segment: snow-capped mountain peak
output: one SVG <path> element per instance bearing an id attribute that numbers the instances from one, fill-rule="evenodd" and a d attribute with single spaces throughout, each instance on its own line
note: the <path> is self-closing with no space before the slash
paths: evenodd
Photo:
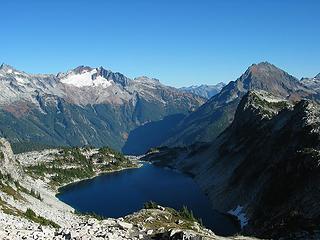
<path id="1" fill-rule="evenodd" d="M 112 80 L 109 80 L 105 78 L 105 77 L 98 73 L 98 69 L 96 68 L 93 69 L 88 67 L 79 67 L 72 71 L 71 71 L 60 79 L 60 82 L 66 84 L 75 86 L 79 88 L 84 87 L 95 87 L 99 86 L 105 88 L 106 88 L 112 85 Z"/>
<path id="2" fill-rule="evenodd" d="M 17 74 L 21 72 L 18 71 L 13 67 L 4 63 L 0 65 L 0 73 L 1 75 L 8 74 Z"/>
<path id="3" fill-rule="evenodd" d="M 315 76 L 316 77 L 310 78 L 302 78 L 301 81 L 302 84 L 310 89 L 315 90 L 313 91 L 319 92 L 320 90 L 320 73 Z"/>
<path id="4" fill-rule="evenodd" d="M 12 73 L 14 69 L 13 67 L 4 63 L 3 62 L 0 66 L 0 70 L 4 71 L 8 73 Z"/>
<path id="5" fill-rule="evenodd" d="M 80 106 L 85 106 L 89 104 L 107 104 L 120 105 L 130 103 L 136 103 L 137 95 L 151 101 L 155 100 L 162 104 L 166 104 L 170 101 L 169 96 L 176 96 L 178 93 L 181 98 L 187 98 L 181 94 L 175 89 L 161 84 L 159 80 L 144 78 L 140 78 L 133 80 L 118 72 L 107 70 L 102 67 L 93 68 L 88 66 L 80 66 L 69 71 L 56 74 L 30 74 L 26 72 L 17 70 L 9 65 L 2 64 L 0 67 L 0 104 L 7 104 L 15 102 L 20 102 L 31 103 L 34 105 L 39 105 L 38 100 L 40 96 L 51 96 L 52 99 L 59 98 L 63 99 L 68 102 Z M 193 96 L 187 96 L 188 100 L 189 99 L 198 103 L 203 101 Z"/>

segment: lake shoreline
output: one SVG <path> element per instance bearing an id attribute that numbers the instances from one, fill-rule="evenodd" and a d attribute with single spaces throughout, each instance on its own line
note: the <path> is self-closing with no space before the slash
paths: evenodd
<path id="1" fill-rule="evenodd" d="M 90 180 L 100 176 L 106 175 L 111 173 L 118 172 L 131 169 L 135 169 L 139 168 L 143 166 L 143 164 L 139 162 L 144 162 L 139 160 L 136 166 L 128 167 L 123 167 L 118 169 L 112 170 L 103 171 L 95 174 L 94 176 L 89 177 L 75 180 L 57 187 L 55 190 L 56 194 L 56 197 L 63 192 L 63 188 L 64 188 L 80 183 L 80 182 Z M 61 201 L 58 197 L 57 199 L 60 201 Z"/>
<path id="2" fill-rule="evenodd" d="M 91 178 L 78 181 L 65 185 L 59 189 L 60 195 L 56 197 L 61 201 L 76 209 L 84 214 L 93 212 L 100 216 L 115 218 L 128 215 L 140 210 L 145 202 L 151 200 L 156 202 L 160 205 L 173 208 L 178 211 L 185 205 L 193 211 L 197 217 L 205 219 L 205 225 L 215 232 L 217 232 L 215 226 L 219 224 L 221 229 L 233 229 L 232 235 L 240 232 L 237 222 L 233 216 L 217 211 L 207 204 L 201 201 L 209 201 L 208 197 L 202 191 L 191 176 L 173 168 L 167 168 L 162 166 L 158 166 L 150 162 L 140 161 L 139 167 L 119 169 L 115 171 L 109 171 L 101 173 Z M 123 199 L 123 194 L 119 199 L 118 192 L 125 193 L 126 196 L 130 196 L 130 191 L 137 192 L 134 194 L 141 194 L 154 197 L 146 198 L 139 202 L 139 208 L 136 204 L 133 209 L 124 210 L 123 204 L 113 206 L 114 201 L 121 202 Z M 90 196 L 96 199 L 94 194 L 103 199 L 103 195 L 109 195 L 116 200 L 105 200 L 94 200 L 97 201 L 107 201 L 113 210 L 107 209 L 101 206 L 96 208 L 92 207 L 85 202 L 91 201 L 89 197 L 80 204 L 77 199 L 81 199 L 85 196 Z M 119 172 L 127 170 L 140 168 L 144 166 L 148 167 L 138 172 L 130 171 L 128 176 L 127 174 L 111 176 L 107 180 L 108 184 L 103 183 L 103 178 L 97 181 L 90 181 L 89 185 L 85 184 L 84 191 L 80 184 L 78 188 L 71 185 L 79 184 L 79 182 L 110 175 L 110 173 Z M 176 200 L 167 200 L 171 198 L 162 197 L 158 198 L 154 194 L 148 195 L 150 190 L 150 184 L 154 188 L 156 192 L 160 191 L 160 195 L 165 196 L 175 196 Z M 133 179 L 142 179 L 143 193 L 141 191 L 141 186 L 135 186 Z M 175 195 L 176 189 L 189 189 L 182 192 L 188 192 L 188 195 Z M 156 177 L 149 179 L 144 176 L 146 173 L 150 175 L 155 171 L 159 173 Z M 187 184 L 181 185 L 175 185 L 175 178 L 177 178 L 183 181 L 187 181 Z M 112 180 L 118 178 L 122 178 L 122 186 Z M 156 185 L 166 177 L 166 185 Z M 82 192 L 85 191 L 84 195 L 77 195 L 77 192 Z M 222 235 L 229 236 L 229 233 L 219 233 Z M 90 184 L 100 184 L 100 187 L 95 186 Z M 132 179 L 130 175 L 137 175 Z M 163 190 L 161 186 L 167 186 Z M 64 189 L 64 187 L 72 187 L 68 189 Z M 111 184 L 113 190 L 109 189 Z M 177 176 L 172 178 L 170 175 Z M 179 186 L 184 186 L 183 188 L 179 188 Z M 93 193 L 91 189 L 95 189 Z M 169 188 L 168 184 L 172 185 Z M 199 190 L 193 191 L 192 190 L 198 189 Z M 172 179 L 174 182 L 170 182 Z M 120 212 L 127 211 L 124 213 Z"/>
<path id="3" fill-rule="evenodd" d="M 171 170 L 189 177 L 192 178 L 195 183 L 201 188 L 197 181 L 195 179 L 195 175 L 192 173 L 187 171 L 183 171 L 169 164 L 163 164 L 163 162 L 159 160 L 155 161 L 156 160 L 150 161 L 146 161 L 145 159 L 145 161 L 158 167 Z M 222 212 L 216 209 L 212 208 L 215 211 L 227 217 L 233 221 L 235 225 L 237 225 L 239 229 L 239 234 L 241 231 L 241 222 L 238 217 L 228 212 Z M 206 197 L 211 201 L 212 201 L 207 193 L 202 190 L 204 189 L 201 189 L 201 190 Z"/>

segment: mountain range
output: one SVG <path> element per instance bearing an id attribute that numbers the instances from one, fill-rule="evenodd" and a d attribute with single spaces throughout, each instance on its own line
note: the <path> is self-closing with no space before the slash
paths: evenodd
<path id="1" fill-rule="evenodd" d="M 229 126 L 233 120 L 237 107 L 242 97 L 250 90 L 263 90 L 293 102 L 303 98 L 318 100 L 320 87 L 319 75 L 313 78 L 304 78 L 299 80 L 268 62 L 263 62 L 258 64 L 253 64 L 236 80 L 225 85 L 222 83 L 210 86 L 203 85 L 177 89 L 163 84 L 157 79 L 145 77 L 140 77 L 132 79 L 118 72 L 113 72 L 102 67 L 93 68 L 86 66 L 80 66 L 67 72 L 55 74 L 30 74 L 16 69 L 6 64 L 0 65 L 0 136 L 6 137 L 11 143 L 15 151 L 22 151 L 34 148 L 59 145 L 77 146 L 90 145 L 98 147 L 108 145 L 127 154 L 142 154 L 149 149 L 160 145 L 165 146 L 184 146 L 193 144 L 197 142 L 211 142 Z M 205 99 L 211 95 L 210 99 Z"/>
<path id="2" fill-rule="evenodd" d="M 209 99 L 196 87 L 178 89 L 161 84 L 159 80 L 147 77 L 129 78 L 120 73 L 112 72 L 101 67 L 95 68 L 81 66 L 64 73 L 52 74 L 29 74 L 4 64 L 0 68 L 0 135 L 7 138 L 14 146 L 16 152 L 30 150 L 38 147 L 55 146 L 75 146 L 92 145 L 96 147 L 107 145 L 128 154 L 141 154 L 150 149 L 143 159 L 159 165 L 174 168 L 191 175 L 210 198 L 213 207 L 219 211 L 233 215 L 238 218 L 243 233 L 265 238 L 295 237 L 299 236 L 303 239 L 310 237 L 309 232 L 319 231 L 319 207 L 320 105 L 320 74 L 312 78 L 304 78 L 300 80 L 272 64 L 266 62 L 251 65 L 238 79 L 227 84 L 217 93 Z"/>
<path id="3" fill-rule="evenodd" d="M 123 147 L 131 131 L 137 127 L 153 121 L 160 121 L 167 116 L 176 115 L 183 116 L 194 110 L 204 103 L 205 99 L 190 93 L 181 92 L 177 89 L 163 85 L 156 79 L 141 77 L 131 79 L 120 73 L 110 71 L 101 67 L 95 68 L 81 66 L 65 73 L 54 74 L 30 74 L 16 69 L 8 65 L 2 64 L 0 68 L 0 135 L 6 137 L 13 145 L 18 152 L 33 145 L 46 145 L 53 146 L 62 145 L 81 146 L 85 145 L 100 146 L 108 145 L 119 150 Z"/>
<path id="4" fill-rule="evenodd" d="M 189 92 L 194 94 L 205 98 L 208 99 L 219 93 L 221 90 L 226 84 L 222 82 L 219 83 L 215 85 L 195 85 L 188 87 L 183 87 L 178 89 L 182 91 L 185 92 Z"/>
<path id="5" fill-rule="evenodd" d="M 291 101 L 296 101 L 303 98 L 317 99 L 317 92 L 309 85 L 305 84 L 305 81 L 300 81 L 286 72 L 267 62 L 263 62 L 258 64 L 254 64 L 247 69 L 236 81 L 232 81 L 228 84 L 216 95 L 211 98 L 197 110 L 191 113 L 180 122 L 176 128 L 175 132 L 162 144 L 169 146 L 179 146 L 190 145 L 197 142 L 209 142 L 213 140 L 224 130 L 228 127 L 233 120 L 236 109 L 242 97 L 250 90 L 263 90 L 269 92 L 275 96 L 282 97 Z"/>

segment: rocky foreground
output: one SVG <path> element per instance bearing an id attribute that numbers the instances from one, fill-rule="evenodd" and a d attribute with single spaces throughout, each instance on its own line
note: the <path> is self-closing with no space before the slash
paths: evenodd
<path id="1" fill-rule="evenodd" d="M 137 162 L 129 162 L 120 155 L 115 154 L 109 149 L 97 150 L 87 149 L 73 150 L 69 149 L 59 150 L 44 150 L 40 152 L 32 152 L 14 155 L 8 142 L 4 139 L 0 139 L 0 162 L 1 166 L 0 173 L 0 239 L 111 239 L 247 239 L 242 237 L 226 238 L 217 236 L 211 231 L 203 227 L 195 221 L 185 218 L 173 209 L 162 207 L 158 205 L 118 219 L 102 219 L 92 216 L 75 214 L 74 209 L 60 201 L 55 196 L 58 191 L 59 186 L 88 177 L 92 177 L 103 171 L 114 171 L 129 167 L 138 167 Z M 59 167 L 53 164 L 56 160 Z M 53 172 L 53 170 L 59 172 L 59 174 Z"/>

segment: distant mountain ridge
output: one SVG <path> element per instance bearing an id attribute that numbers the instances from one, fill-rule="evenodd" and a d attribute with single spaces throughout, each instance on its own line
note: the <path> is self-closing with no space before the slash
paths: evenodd
<path id="1" fill-rule="evenodd" d="M 163 85 L 158 80 L 145 77 L 131 79 L 120 73 L 115 73 L 102 67 L 94 68 L 86 66 L 80 66 L 65 73 L 53 74 L 30 74 L 16 69 L 3 63 L 0 68 L 0 135 L 6 137 L 12 143 L 25 145 L 25 141 L 51 145 L 88 145 L 99 146 L 108 145 L 120 151 L 131 131 L 137 127 L 149 122 L 161 120 L 165 117 L 174 114 L 187 114 L 197 108 L 204 103 L 205 99 L 190 93 L 181 92 L 175 88 Z"/>
<path id="2" fill-rule="evenodd" d="M 179 146 L 190 145 L 196 142 L 209 142 L 215 139 L 222 131 L 226 129 L 232 121 L 237 107 L 242 97 L 250 90 L 263 90 L 279 97 L 285 98 L 291 101 L 295 101 L 305 97 L 309 97 L 314 96 L 315 92 L 314 90 L 305 85 L 296 78 L 290 75 L 286 72 L 267 62 L 260 63 L 251 65 L 236 81 L 232 81 L 224 87 L 222 89 L 218 94 L 214 96 L 198 109 L 190 114 L 181 121 L 177 127 L 175 133 L 163 143 L 163 145 L 170 146 Z"/>
<path id="3" fill-rule="evenodd" d="M 317 92 L 319 93 L 320 91 L 320 73 L 318 74 L 313 78 L 303 78 L 301 79 L 301 83 L 308 87 L 308 88 L 312 89 Z"/>
<path id="4" fill-rule="evenodd" d="M 266 61 L 258 64 L 251 65 L 236 81 L 232 81 L 221 89 L 221 91 L 208 100 L 198 95 L 195 91 L 201 87 L 184 88 L 183 90 L 163 85 L 159 80 L 143 76 L 131 79 L 120 73 L 107 70 L 102 67 L 93 68 L 86 66 L 80 66 L 65 73 L 51 74 L 30 74 L 16 69 L 3 63 L 0 68 L 0 135 L 9 139 L 13 145 L 18 144 L 25 146 L 34 142 L 46 145 L 92 145 L 97 146 L 108 145 L 120 151 L 125 146 L 126 151 L 132 151 L 136 154 L 141 154 L 149 148 L 159 145 L 178 146 L 190 145 L 196 142 L 209 142 L 216 138 L 232 121 L 237 107 L 242 97 L 250 90 L 264 90 L 276 96 L 285 98 L 291 101 L 296 101 L 303 98 L 319 99 L 320 95 L 318 89 L 317 77 L 311 80 L 314 85 L 310 84 L 310 80 L 299 80 Z M 149 136 L 144 136 L 143 144 L 138 147 L 134 144 L 139 144 L 135 139 L 147 132 Z M 157 126 L 161 126 L 161 133 L 156 131 Z"/>
<path id="5" fill-rule="evenodd" d="M 208 99 L 219 93 L 221 90 L 226 84 L 222 82 L 219 83 L 214 85 L 195 85 L 188 87 L 183 87 L 178 89 L 182 91 L 185 92 L 189 92 L 197 95 Z"/>

